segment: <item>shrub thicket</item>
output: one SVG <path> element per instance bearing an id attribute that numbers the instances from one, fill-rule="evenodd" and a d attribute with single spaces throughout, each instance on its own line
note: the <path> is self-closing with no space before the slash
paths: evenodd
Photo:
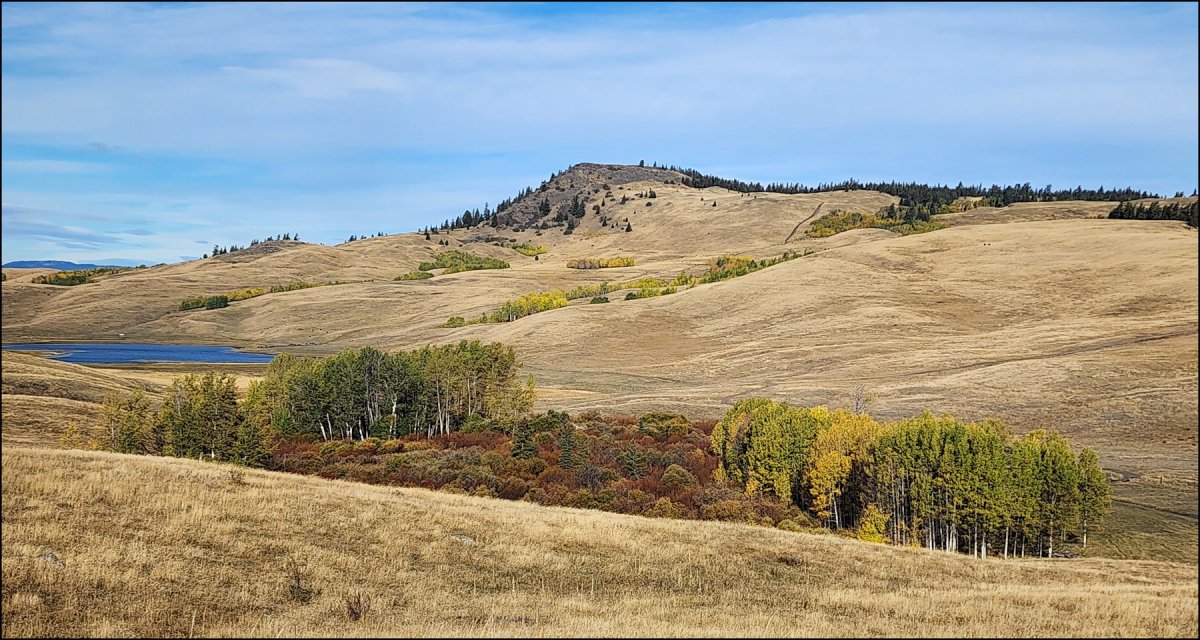
<path id="1" fill-rule="evenodd" d="M 429 271 L 433 269 L 444 269 L 443 274 L 448 274 L 472 270 L 495 269 L 505 269 L 510 267 L 509 263 L 502 260 L 477 255 L 457 250 L 438 253 L 435 260 L 431 262 L 423 262 L 417 267 L 421 271 Z"/>
<path id="2" fill-rule="evenodd" d="M 30 281 L 35 284 L 45 284 L 61 286 L 73 286 L 93 282 L 95 277 L 113 274 L 134 269 L 131 267 L 103 267 L 93 269 L 69 271 L 59 271 L 54 273 L 35 276 Z"/>
<path id="3" fill-rule="evenodd" d="M 407 281 L 428 279 L 433 277 L 432 273 L 425 271 L 415 271 L 397 276 L 393 279 L 396 281 Z"/>
<path id="4" fill-rule="evenodd" d="M 594 269 L 620 267 L 635 266 L 635 260 L 631 257 L 617 257 L 615 258 L 592 258 L 572 259 L 567 261 L 567 268 L 584 269 Z"/>

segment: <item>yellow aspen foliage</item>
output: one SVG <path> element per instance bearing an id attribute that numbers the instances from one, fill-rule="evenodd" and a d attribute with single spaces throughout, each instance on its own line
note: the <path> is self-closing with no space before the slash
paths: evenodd
<path id="1" fill-rule="evenodd" d="M 714 428 L 711 438 L 713 450 L 718 456 L 719 468 L 729 480 L 743 485 L 748 494 L 763 490 L 784 498 L 790 498 L 798 482 L 806 451 L 819 428 L 826 426 L 829 414 L 825 408 L 803 409 L 761 398 L 748 398 L 737 403 Z"/>
<path id="2" fill-rule="evenodd" d="M 875 504 L 871 503 L 865 509 L 855 532 L 857 538 L 864 541 L 885 544 L 890 541 L 886 534 L 889 515 L 885 513 Z"/>
<path id="3" fill-rule="evenodd" d="M 87 442 L 82 429 L 76 421 L 69 421 L 59 439 L 60 447 L 70 449 L 80 449 L 85 447 Z"/>
<path id="4" fill-rule="evenodd" d="M 571 259 L 567 261 L 567 268 L 584 269 L 591 269 L 621 267 L 634 266 L 636 261 L 631 257 L 616 257 L 614 258 L 593 258 Z"/>
<path id="5" fill-rule="evenodd" d="M 840 528 L 841 515 L 838 511 L 838 501 L 844 489 L 846 479 L 851 469 L 851 458 L 838 451 L 827 451 L 816 456 L 808 467 L 805 477 L 812 500 L 812 508 L 818 517 L 832 524 L 834 528 Z"/>

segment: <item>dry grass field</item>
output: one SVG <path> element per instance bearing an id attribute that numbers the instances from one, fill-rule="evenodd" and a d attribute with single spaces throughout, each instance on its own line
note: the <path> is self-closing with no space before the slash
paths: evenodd
<path id="1" fill-rule="evenodd" d="M 1096 448 L 1123 495 L 1113 515 L 1113 545 L 1097 544 L 1097 553 L 1126 558 L 1151 557 L 1196 562 L 1196 516 L 1183 507 L 1197 501 L 1197 235 L 1182 223 L 1104 220 L 1111 202 L 1025 203 L 940 216 L 951 228 L 904 238 L 876 228 L 810 240 L 803 232 L 817 207 L 871 212 L 896 198 L 865 191 L 797 195 L 732 193 L 716 187 L 698 190 L 671 183 L 620 184 L 604 213 L 633 227 L 601 226 L 590 212 L 573 234 L 482 228 L 432 236 L 398 234 L 329 247 L 291 241 L 198 261 L 121 273 L 75 288 L 33 284 L 16 272 L 3 285 L 3 341 L 106 339 L 225 344 L 316 354 L 364 344 L 394 350 L 463 339 L 499 340 L 514 345 L 539 385 L 538 408 L 634 413 L 663 408 L 698 418 L 718 416 L 741 396 L 764 395 L 805 405 L 847 405 L 851 389 L 861 384 L 876 397 L 870 413 L 889 420 L 929 409 L 971 419 L 998 417 L 1020 432 L 1043 427 L 1060 429 L 1079 445 Z M 447 329 L 440 326 L 449 316 L 474 317 L 526 292 L 689 271 L 700 274 L 709 259 L 723 254 L 778 255 L 787 250 L 816 253 L 748 275 L 655 298 L 588 305 L 586 300 L 510 323 Z M 11 354 L 5 353 L 4 442 L 33 444 L 72 417 L 94 415 L 94 401 L 46 382 L 35 394 L 28 379 L 9 382 Z M 509 261 L 511 269 L 463 272 L 420 281 L 391 281 L 434 255 L 445 237 L 455 247 Z M 179 312 L 183 297 L 301 281 L 350 282 L 247 299 L 220 310 Z M 82 368 L 80 376 L 159 388 L 179 371 L 161 367 Z M 568 269 L 568 258 L 634 256 L 637 266 L 597 270 Z M 547 246 L 537 260 L 491 243 L 499 238 Z M 658 193 L 651 206 L 634 194 L 651 188 Z M 239 369 L 243 385 L 257 370 Z"/>
<path id="2" fill-rule="evenodd" d="M 1192 636 L 1197 634 L 1197 570 L 1194 565 L 1112 560 L 988 560 L 740 525 L 648 519 L 409 489 L 386 488 L 255 471 L 232 473 L 230 467 L 184 460 L 6 447 L 3 453 L 3 636 L 631 636 Z M 351 604 L 370 602 L 354 621 Z"/>

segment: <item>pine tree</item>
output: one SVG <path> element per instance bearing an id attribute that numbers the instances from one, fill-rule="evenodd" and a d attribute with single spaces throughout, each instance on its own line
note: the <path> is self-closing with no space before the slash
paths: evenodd
<path id="1" fill-rule="evenodd" d="M 631 222 L 630 224 L 628 221 L 625 230 L 625 232 L 631 232 L 632 230 Z"/>
<path id="2" fill-rule="evenodd" d="M 264 438 L 258 427 L 249 420 L 242 420 L 235 435 L 230 449 L 229 460 L 235 463 L 253 467 L 264 467 L 270 455 L 264 443 Z"/>
<path id="3" fill-rule="evenodd" d="M 571 469 L 575 467 L 577 463 L 577 447 L 578 443 L 575 432 L 575 426 L 568 421 L 560 427 L 557 442 L 557 446 L 559 454 L 559 466 L 565 469 Z"/>
<path id="4" fill-rule="evenodd" d="M 537 452 L 537 447 L 533 440 L 533 432 L 531 427 L 527 422 L 519 425 L 514 429 L 511 447 L 511 455 L 516 458 L 523 459 L 527 459 L 536 456 Z"/>

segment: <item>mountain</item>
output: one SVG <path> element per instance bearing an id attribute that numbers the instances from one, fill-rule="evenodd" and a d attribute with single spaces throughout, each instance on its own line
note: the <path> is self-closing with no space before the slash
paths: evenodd
<path id="1" fill-rule="evenodd" d="M 15 269 L 22 268 L 55 269 L 64 271 L 103 268 L 111 268 L 130 267 L 150 263 L 127 260 L 114 260 L 104 264 L 78 263 L 66 261 L 46 260 L 44 261 L 13 261 L 3 264 L 2 267 Z"/>

